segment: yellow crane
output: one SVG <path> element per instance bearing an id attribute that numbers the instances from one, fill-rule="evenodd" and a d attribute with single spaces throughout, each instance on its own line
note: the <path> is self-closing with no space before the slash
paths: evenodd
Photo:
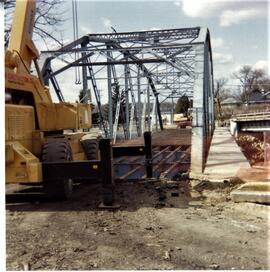
<path id="1" fill-rule="evenodd" d="M 6 162 L 6 183 L 12 183 L 29 184 L 40 183 L 44 185 L 47 194 L 52 197 L 63 198 L 68 198 L 72 191 L 72 179 L 67 179 L 61 180 L 57 178 L 57 173 L 55 173 L 56 181 L 44 181 L 44 174 L 42 171 L 42 162 L 58 162 L 88 160 L 97 158 L 98 154 L 97 143 L 97 138 L 87 132 L 82 132 L 90 129 L 92 125 L 91 114 L 92 109 L 91 104 L 61 102 L 57 103 L 53 103 L 48 87 L 44 85 L 37 61 L 39 53 L 32 39 L 36 7 L 35 1 L 31 0 L 19 1 L 17 0 L 11 32 L 9 46 L 5 53 L 5 90 L 6 94 L 5 113 L 5 140 Z M 35 67 L 37 76 L 31 73 L 32 66 Z"/>

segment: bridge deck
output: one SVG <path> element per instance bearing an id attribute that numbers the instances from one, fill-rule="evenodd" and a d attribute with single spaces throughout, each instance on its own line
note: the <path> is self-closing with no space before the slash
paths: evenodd
<path id="1" fill-rule="evenodd" d="M 158 145 L 162 146 L 175 145 L 173 146 L 190 145 L 191 143 L 191 128 L 181 129 L 177 128 L 173 128 L 171 129 L 165 129 L 162 131 L 153 132 L 152 137 L 152 144 L 156 146 Z M 144 142 L 143 137 L 139 137 L 129 140 L 117 140 L 116 146 L 127 146 L 144 144 Z"/>
<path id="2" fill-rule="evenodd" d="M 178 177 L 179 173 L 188 172 L 190 167 L 190 156 L 191 134 L 191 129 L 166 129 L 162 131 L 153 132 L 152 137 L 152 152 L 153 158 L 152 157 L 153 168 L 153 177 L 158 178 L 164 178 L 173 179 Z M 132 180 L 145 178 L 145 158 L 142 156 L 129 157 L 131 156 L 123 156 L 125 157 L 114 158 L 114 164 L 115 178 L 122 180 Z M 121 146 L 144 145 L 143 137 L 139 137 L 131 140 L 118 140 L 116 144 L 117 146 Z"/>
<path id="3" fill-rule="evenodd" d="M 234 139 L 229 132 L 227 128 L 223 127 L 219 127 L 221 128 L 216 128 L 213 137 L 205 169 L 204 174 L 213 178 L 227 178 L 236 177 L 241 169 L 245 169 L 250 168 L 247 158 L 242 153 L 240 148 L 237 144 Z"/>

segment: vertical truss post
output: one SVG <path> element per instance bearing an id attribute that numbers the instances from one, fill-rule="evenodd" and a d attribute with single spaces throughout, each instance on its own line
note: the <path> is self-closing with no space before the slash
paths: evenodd
<path id="1" fill-rule="evenodd" d="M 157 103 L 159 103 L 158 99 L 156 98 L 159 96 L 156 96 L 155 99 L 155 111 L 153 113 L 152 122 L 154 122 L 154 117 L 155 119 L 156 132 L 157 130 L 158 132 L 158 107 Z M 158 67 L 159 67 L 157 64 L 156 68 L 157 78 L 157 82 L 158 80 L 159 71 Z"/>
<path id="2" fill-rule="evenodd" d="M 151 131 L 151 127 L 150 112 L 150 96 L 149 83 L 147 86 L 147 121 L 148 131 Z"/>
<path id="3" fill-rule="evenodd" d="M 138 136 L 140 137 L 142 134 L 142 128 L 141 111 L 141 96 L 140 79 L 140 69 L 138 65 L 137 78 L 137 87 L 138 95 L 137 93 L 138 97 L 138 110 L 137 108 L 138 114 Z"/>
<path id="4" fill-rule="evenodd" d="M 156 98 L 155 98 L 153 103 L 151 117 L 151 131 L 153 131 L 153 126 L 155 117 L 156 107 Z"/>
<path id="5" fill-rule="evenodd" d="M 116 140 L 118 125 L 120 111 L 121 103 L 122 90 L 119 90 L 118 98 L 117 103 L 115 115 L 115 118 L 113 128 L 113 142 L 115 145 Z"/>
<path id="6" fill-rule="evenodd" d="M 126 103 L 125 108 L 125 118 L 126 126 L 127 136 L 127 140 L 129 137 L 129 91 L 128 87 L 129 89 L 128 82 L 128 67 L 126 63 L 124 68 L 125 72 L 125 105 Z M 125 59 L 128 60 L 128 58 Z"/>
<path id="7" fill-rule="evenodd" d="M 129 86 L 128 90 L 129 90 L 131 97 L 131 108 L 129 122 L 129 128 L 128 126 L 129 132 L 129 137 L 127 138 L 131 139 L 132 135 L 133 123 L 135 118 L 135 122 L 137 131 L 137 133 L 139 129 L 138 124 L 138 120 L 137 111 L 136 102 L 134 94 L 132 79 L 129 65 L 127 63 L 126 68 L 126 70 L 125 71 L 128 78 L 128 82 Z"/>
<path id="8" fill-rule="evenodd" d="M 129 139 L 133 138 L 132 137 L 132 133 L 134 120 L 134 103 L 131 103 L 131 111 L 130 115 L 129 130 Z"/>
<path id="9" fill-rule="evenodd" d="M 166 80 L 166 86 L 168 86 L 168 65 L 166 62 L 165 66 L 165 70 L 166 68 L 165 72 L 166 76 L 165 74 Z"/>
<path id="10" fill-rule="evenodd" d="M 116 71 L 115 66 L 116 65 L 111 65 L 112 72 L 114 81 L 114 84 L 117 86 L 119 86 L 119 84 Z M 111 51 L 108 51 L 109 53 L 110 58 L 113 59 Z"/>
<path id="11" fill-rule="evenodd" d="M 109 110 L 108 108 L 109 119 L 108 117 L 109 123 L 109 137 L 112 138 L 113 136 L 113 113 L 112 96 L 112 78 L 111 69 L 111 65 L 107 65 L 107 78 L 108 98 L 108 102 Z M 111 61 L 110 50 L 110 46 L 107 45 L 107 60 L 108 62 Z"/>
<path id="12" fill-rule="evenodd" d="M 119 89 L 118 90 L 118 94 L 117 103 L 116 107 L 114 120 L 113 127 L 113 142 L 115 145 L 117 133 L 118 127 L 120 111 L 122 115 L 122 111 L 121 108 L 122 89 L 120 89 L 119 81 L 118 80 L 115 65 L 111 65 L 111 68 L 114 81 L 115 88 Z M 113 59 L 112 52 L 108 50 L 111 60 Z M 124 136 L 126 133 L 126 129 L 123 125 Z"/>
<path id="13" fill-rule="evenodd" d="M 142 121 L 142 134 L 144 133 L 145 129 L 145 125 L 146 111 L 146 101 L 145 90 L 144 92 L 144 102 L 143 106 L 141 119 Z"/>
<path id="14" fill-rule="evenodd" d="M 130 70 L 130 68 L 128 64 L 127 65 L 127 69 L 129 85 L 129 89 L 131 97 L 131 108 L 130 112 L 129 129 L 129 139 L 133 138 L 132 137 L 132 133 L 134 120 L 134 115 L 136 121 L 136 113 L 137 115 L 136 108 L 136 103 L 134 95 L 133 86 Z M 136 122 L 136 127 L 137 125 L 137 120 Z"/>
<path id="15" fill-rule="evenodd" d="M 161 113 L 159 99 L 157 94 L 156 99 L 156 101 L 157 113 L 159 121 L 160 129 L 163 130 L 163 125 Z"/>
<path id="16" fill-rule="evenodd" d="M 181 73 L 179 72 L 177 73 L 178 79 L 178 86 L 179 84 L 178 91 L 182 90 L 181 89 Z"/>
<path id="17" fill-rule="evenodd" d="M 114 199 L 114 189 L 113 162 L 113 158 L 112 147 L 110 141 L 110 139 L 101 139 L 99 143 L 100 154 L 101 160 L 102 174 L 102 178 L 103 198 L 103 202 L 104 206 L 112 206 Z"/>
<path id="18" fill-rule="evenodd" d="M 172 67 L 171 72 L 172 70 L 172 86 L 174 93 L 176 91 L 176 87 L 175 76 L 175 67 Z"/>
<path id="19" fill-rule="evenodd" d="M 171 110 L 171 124 L 173 124 L 174 114 L 174 101 L 172 96 L 172 101 L 171 105 L 172 103 Z"/>
<path id="20" fill-rule="evenodd" d="M 145 151 L 146 167 L 146 177 L 148 178 L 152 178 L 153 176 L 152 156 L 152 139 L 151 132 L 144 132 Z"/>
<path id="21" fill-rule="evenodd" d="M 82 68 L 82 77 L 83 91 L 82 89 L 83 97 L 82 102 L 84 103 L 91 102 L 90 91 L 88 88 L 87 70 L 87 66 L 85 65 L 83 65 Z M 84 64 L 87 63 L 86 52 L 82 52 L 82 61 Z M 82 43 L 81 46 L 82 49 L 84 49 L 86 48 L 86 44 L 84 43 Z"/>

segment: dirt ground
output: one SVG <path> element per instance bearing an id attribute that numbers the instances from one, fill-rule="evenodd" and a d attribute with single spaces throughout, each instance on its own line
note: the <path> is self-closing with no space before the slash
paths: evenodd
<path id="1" fill-rule="evenodd" d="M 6 235 L 7 257 L 6 255 L 7 270 L 91 270 L 114 269 L 236 269 L 269 269 L 268 250 L 268 218 L 269 206 L 247 203 L 233 203 L 230 199 L 229 194 L 231 190 L 239 185 L 229 184 L 214 186 L 207 182 L 181 180 L 176 182 L 154 181 L 117 183 L 116 188 L 116 201 L 121 207 L 113 211 L 99 209 L 98 204 L 102 201 L 101 189 L 98 184 L 78 186 L 71 200 L 63 202 L 48 202 L 39 195 L 34 194 L 17 196 L 11 195 L 7 196 L 6 215 L 7 230 Z"/>

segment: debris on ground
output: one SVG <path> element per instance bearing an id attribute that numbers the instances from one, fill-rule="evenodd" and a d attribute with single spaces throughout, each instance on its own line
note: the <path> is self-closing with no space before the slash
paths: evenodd
<path id="1" fill-rule="evenodd" d="M 43 200 L 31 198 L 31 203 L 19 196 L 6 204 L 6 213 L 7 229 L 6 234 L 7 250 L 6 261 L 8 270 L 22 270 L 27 268 L 34 270 L 120 270 L 139 270 L 143 269 L 152 270 L 219 269 L 240 269 L 244 267 L 250 269 L 269 269 L 267 245 L 269 206 L 260 205 L 252 203 L 235 203 L 227 199 L 234 186 L 229 183 L 222 187 L 214 188 L 207 182 L 183 180 L 177 181 L 154 180 L 150 182 L 120 182 L 116 184 L 115 197 L 121 208 L 114 210 L 100 210 L 98 206 L 102 199 L 102 187 L 98 185 L 81 185 L 77 187 L 71 200 L 62 202 L 47 202 Z M 166 196 L 160 201 L 160 194 Z M 179 196 L 173 196 L 175 192 L 179 192 Z"/>
<path id="2" fill-rule="evenodd" d="M 210 269 L 215 270 L 219 269 L 219 265 L 215 264 L 213 264 L 209 266 Z"/>
<path id="3" fill-rule="evenodd" d="M 165 251 L 164 258 L 166 260 L 170 260 L 171 258 L 169 251 Z"/>

